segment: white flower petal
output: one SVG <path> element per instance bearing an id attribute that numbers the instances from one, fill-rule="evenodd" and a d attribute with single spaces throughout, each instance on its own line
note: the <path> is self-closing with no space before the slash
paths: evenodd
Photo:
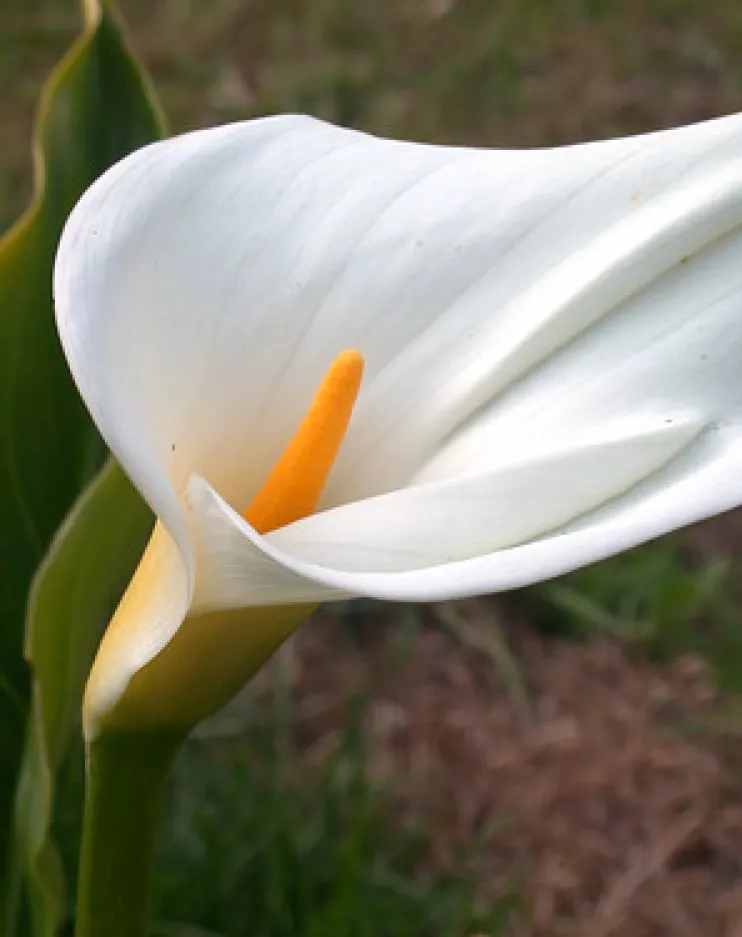
<path id="1" fill-rule="evenodd" d="M 80 389 L 107 441 L 186 551 L 187 535 L 178 495 L 190 473 L 203 474 L 236 509 L 244 509 L 298 421 L 314 388 L 338 350 L 356 346 L 367 359 L 367 375 L 351 430 L 327 490 L 325 507 L 400 487 L 425 467 L 475 410 L 497 397 L 530 375 L 561 346 L 573 347 L 576 359 L 599 321 L 606 334 L 631 303 L 660 286 L 679 323 L 702 311 L 735 283 L 742 118 L 736 116 L 674 131 L 556 150 L 491 152 L 390 142 L 302 118 L 271 118 L 188 135 L 143 149 L 115 167 L 93 186 L 72 214 L 60 247 L 54 283 L 60 332 Z M 663 381 L 680 373 L 661 346 L 653 363 Z M 671 268 L 689 257 L 710 271 L 679 278 Z M 615 419 L 632 411 L 615 405 L 604 418 Z M 691 279 L 695 284 L 691 307 L 685 293 Z M 564 375 L 556 384 L 575 388 Z"/>
<path id="2" fill-rule="evenodd" d="M 742 248 L 742 164 L 737 161 L 712 174 L 684 181 L 611 225 L 538 277 L 467 337 L 459 334 L 466 324 L 461 316 L 467 297 L 454 306 L 449 332 L 434 352 L 441 361 L 434 370 L 418 360 L 411 371 L 424 377 L 392 408 L 375 436 L 364 430 L 365 468 L 359 451 L 352 465 L 348 455 L 342 464 L 352 481 L 345 497 L 350 497 L 360 474 L 374 472 L 377 458 L 368 457 L 373 443 L 385 452 L 396 444 L 400 449 L 415 423 L 428 422 L 438 446 L 447 433 L 457 434 L 476 409 L 485 406 L 484 420 L 492 422 L 490 464 L 509 443 L 502 424 L 534 433 L 532 417 L 537 408 L 552 432 L 563 438 L 574 428 L 575 414 L 583 426 L 637 411 L 622 396 L 629 388 L 633 399 L 644 394 L 651 408 L 666 400 L 669 406 L 697 402 L 702 380 L 713 392 L 701 394 L 717 411 L 722 400 L 726 412 L 740 408 L 736 397 L 730 409 L 727 381 L 738 368 L 742 346 L 734 331 L 742 285 L 737 259 Z M 602 414 L 585 406 L 584 383 L 601 381 L 613 398 Z M 436 478 L 462 469 L 434 454 Z M 564 390 L 580 399 L 574 415 L 553 412 L 564 405 Z M 519 383 L 515 399 L 530 398 L 527 416 L 508 398 L 499 397 Z M 627 357 L 641 352 L 643 368 L 627 365 Z M 702 364 L 709 356 L 724 363 L 721 369 Z M 435 372 L 435 384 L 425 381 L 427 371 Z M 729 329 L 727 342 L 719 337 L 720 328 Z M 550 368 L 546 376 L 538 367 L 545 361 Z M 432 468 L 427 464 L 421 474 L 428 478 Z M 435 325 L 439 332 L 447 317 Z M 426 334 L 415 351 L 424 347 Z"/>
<path id="3" fill-rule="evenodd" d="M 355 533 L 352 524 L 341 523 L 343 513 L 354 505 L 308 519 L 265 537 L 258 536 L 203 479 L 194 476 L 189 485 L 189 498 L 199 519 L 201 560 L 204 580 L 194 599 L 200 610 L 243 605 L 317 601 L 361 595 L 395 601 L 433 601 L 513 589 L 551 578 L 612 555 L 694 521 L 725 511 L 742 502 L 742 440 L 735 437 L 723 441 L 724 459 L 710 458 L 691 452 L 694 469 L 673 472 L 651 485 L 645 497 L 640 488 L 586 515 L 565 528 L 526 543 L 466 559 L 446 562 L 436 555 L 434 564 L 415 569 L 416 562 L 431 558 L 412 529 L 397 524 L 393 533 L 407 532 L 409 540 L 390 538 L 382 523 L 389 516 L 382 512 L 380 520 Z M 715 449 L 714 444 L 697 448 Z"/>
<path id="4" fill-rule="evenodd" d="M 742 413 L 742 383 L 739 378 L 742 355 L 742 267 L 736 262 L 742 251 L 742 230 L 737 230 L 673 269 L 627 301 L 571 343 L 551 354 L 550 358 L 457 428 L 416 476 L 420 482 L 486 468 L 503 457 L 538 444 L 555 443 L 626 417 L 672 420 L 678 412 L 698 412 L 709 423 L 739 426 Z"/>

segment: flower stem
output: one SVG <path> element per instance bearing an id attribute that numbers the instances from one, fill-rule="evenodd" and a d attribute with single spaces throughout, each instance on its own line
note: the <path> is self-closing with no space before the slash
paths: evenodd
<path id="1" fill-rule="evenodd" d="M 182 740 L 181 733 L 142 733 L 110 732 L 90 744 L 87 755 L 86 788 L 77 902 L 76 937 L 148 937 L 150 889 L 158 821 L 170 767 Z"/>

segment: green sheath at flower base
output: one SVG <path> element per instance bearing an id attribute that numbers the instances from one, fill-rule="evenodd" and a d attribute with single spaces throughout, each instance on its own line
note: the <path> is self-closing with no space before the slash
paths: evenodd
<path id="1" fill-rule="evenodd" d="M 187 619 L 176 640 L 136 675 L 108 719 L 96 728 L 96 737 L 88 739 L 83 837 L 78 882 L 76 937 L 147 937 L 152 860 L 163 793 L 172 762 L 189 728 L 224 704 L 260 667 L 281 642 L 303 621 L 311 608 L 294 607 L 250 610 L 248 621 L 244 611 Z"/>

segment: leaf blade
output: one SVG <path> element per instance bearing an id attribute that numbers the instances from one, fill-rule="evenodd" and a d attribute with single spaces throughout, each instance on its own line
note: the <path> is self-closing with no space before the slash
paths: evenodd
<path id="1" fill-rule="evenodd" d="M 5 919 L 3 905 L 14 901 L 8 891 L 13 867 L 11 821 L 19 761 L 23 749 L 30 690 L 30 670 L 23 657 L 23 632 L 28 591 L 35 571 L 64 516 L 83 487 L 104 462 L 106 451 L 74 388 L 57 337 L 52 306 L 51 275 L 56 246 L 67 215 L 83 191 L 108 166 L 137 147 L 161 136 L 161 117 L 149 94 L 146 79 L 129 53 L 111 5 L 84 0 L 84 30 L 51 75 L 43 91 L 34 131 L 34 195 L 28 210 L 0 242 L 0 568 L 0 794 L 0 921 Z"/>
<path id="2" fill-rule="evenodd" d="M 29 604 L 27 654 L 34 664 L 34 702 L 17 798 L 17 826 L 23 842 L 25 868 L 35 916 L 36 934 L 54 935 L 64 910 L 62 871 L 49 835 L 53 804 L 54 776 L 60 765 L 72 729 L 77 719 L 87 674 L 101 634 L 142 553 L 152 525 L 151 513 L 118 465 L 111 458 L 80 497 L 52 545 L 34 581 Z"/>

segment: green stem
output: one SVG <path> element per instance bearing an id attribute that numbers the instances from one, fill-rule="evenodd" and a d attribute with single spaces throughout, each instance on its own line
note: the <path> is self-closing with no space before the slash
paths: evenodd
<path id="1" fill-rule="evenodd" d="M 181 734 L 161 733 L 121 733 L 109 733 L 96 741 L 88 748 L 86 790 L 77 901 L 76 937 L 145 937 L 148 933 L 150 888 L 158 821 L 170 767 L 182 740 Z"/>

